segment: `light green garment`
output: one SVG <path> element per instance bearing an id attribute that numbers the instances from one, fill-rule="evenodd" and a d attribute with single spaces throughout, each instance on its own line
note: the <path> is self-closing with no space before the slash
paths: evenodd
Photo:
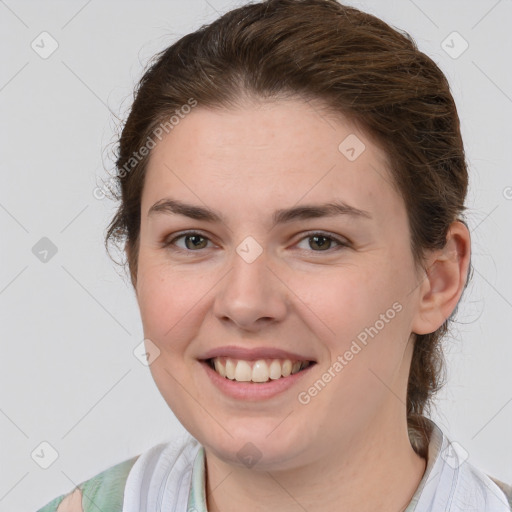
<path id="1" fill-rule="evenodd" d="M 458 461 L 458 453 L 446 451 L 450 442 L 436 425 L 429 443 L 428 461 L 426 471 L 414 496 L 405 512 L 438 512 L 449 508 L 452 512 L 467 511 L 492 512 L 512 509 L 512 487 L 498 480 L 482 473 L 465 461 Z M 82 491 L 82 504 L 83 512 L 122 512 L 124 495 L 128 476 L 139 455 L 112 467 L 76 487 Z M 207 512 L 205 492 L 205 461 L 204 446 L 197 451 L 192 467 L 190 485 L 183 479 L 179 485 L 188 487 L 187 512 Z M 54 512 L 69 493 L 55 499 L 37 512 Z M 163 489 L 167 481 L 168 473 L 164 473 L 162 482 L 156 481 L 157 489 Z M 138 510 L 142 503 L 126 503 L 129 510 Z M 138 488 L 145 479 L 143 476 L 141 481 L 131 482 Z M 468 504 L 476 504 L 478 499 L 483 499 L 481 506 L 477 504 L 473 507 Z M 176 504 L 169 512 L 176 512 Z M 496 484 L 497 488 L 492 487 L 491 481 Z M 160 452 L 154 453 L 157 459 Z M 183 467 L 178 472 L 184 471 Z"/>
<path id="2" fill-rule="evenodd" d="M 56 498 L 36 512 L 55 512 L 62 501 L 78 488 L 82 494 L 82 504 L 83 512 L 98 512 L 98 510 L 109 512 L 121 512 L 123 505 L 123 499 L 126 480 L 130 470 L 138 458 L 138 455 L 108 469 L 88 480 L 80 484 L 69 493 L 64 494 Z"/>
<path id="3" fill-rule="evenodd" d="M 70 492 L 59 496 L 36 512 L 55 512 L 63 500 L 77 489 L 81 490 L 83 512 L 96 512 L 100 510 L 106 512 L 123 512 L 123 501 L 126 482 L 129 473 L 139 456 L 139 455 L 114 466 L 102 472 L 90 479 L 80 484 Z M 194 462 L 187 508 L 187 512 L 206 512 L 204 447 L 200 447 Z"/>
<path id="4" fill-rule="evenodd" d="M 207 512 L 206 503 L 205 486 L 205 460 L 204 447 L 201 446 L 195 458 L 191 479 L 191 484 L 187 507 L 187 512 Z"/>

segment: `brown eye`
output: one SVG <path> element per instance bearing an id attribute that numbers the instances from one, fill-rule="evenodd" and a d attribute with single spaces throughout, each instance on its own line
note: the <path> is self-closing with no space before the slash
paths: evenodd
<path id="1" fill-rule="evenodd" d="M 300 248 L 303 250 L 317 252 L 333 252 L 340 249 L 344 247 L 349 247 L 349 243 L 337 238 L 330 235 L 319 232 L 312 232 L 302 239 L 301 238 L 300 244 L 305 240 L 309 241 L 307 242 L 308 248 Z M 331 250 L 333 243 L 338 246 Z"/>
<path id="2" fill-rule="evenodd" d="M 164 243 L 164 247 L 172 247 L 177 249 L 177 250 L 193 252 L 202 249 L 206 248 L 209 240 L 208 238 L 196 232 L 188 232 L 180 235 L 167 242 Z M 177 241 L 183 239 L 184 241 L 184 246 L 177 243 Z"/>
<path id="3" fill-rule="evenodd" d="M 183 237 L 185 240 L 185 246 L 189 249 L 193 250 L 198 248 L 200 249 L 205 247 L 205 243 L 206 238 L 205 238 L 200 235 L 195 234 L 193 235 L 186 235 Z M 190 240 L 190 243 L 186 243 L 189 242 Z"/>
<path id="4" fill-rule="evenodd" d="M 321 251 L 329 249 L 331 244 L 333 240 L 330 238 L 323 235 L 315 235 L 308 238 L 314 242 L 310 243 L 311 248 L 318 247 L 319 247 Z"/>

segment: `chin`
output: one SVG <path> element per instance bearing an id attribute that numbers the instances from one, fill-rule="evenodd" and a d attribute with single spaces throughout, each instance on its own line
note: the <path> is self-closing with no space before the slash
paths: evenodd
<path id="1" fill-rule="evenodd" d="M 268 435 L 273 429 L 249 427 L 238 426 L 236 434 L 232 432 L 233 438 L 220 427 L 216 436 L 212 438 L 212 431 L 203 432 L 197 436 L 193 434 L 203 446 L 224 462 L 228 464 L 255 470 L 284 470 L 298 465 L 305 448 L 303 444 L 299 442 L 301 437 L 297 438 L 285 429 L 276 428 L 274 423 L 275 431 Z"/>

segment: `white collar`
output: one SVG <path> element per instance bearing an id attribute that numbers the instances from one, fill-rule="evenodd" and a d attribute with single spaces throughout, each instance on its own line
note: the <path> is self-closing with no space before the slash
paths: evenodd
<path id="1" fill-rule="evenodd" d="M 429 441 L 427 466 L 423 477 L 410 503 L 405 512 L 510 512 L 511 508 L 504 493 L 490 478 L 468 462 L 467 454 L 459 443 L 451 441 L 433 421 L 427 418 L 432 427 L 432 433 Z"/>
<path id="2" fill-rule="evenodd" d="M 154 446 L 139 457 L 129 473 L 125 490 L 123 512 L 185 512 L 189 511 L 206 512 L 204 449 L 196 439 L 188 434 L 187 438 Z M 432 433 L 429 441 L 427 466 L 423 477 L 412 499 L 405 512 L 512 512 L 504 492 L 487 476 L 469 463 L 459 444 L 451 441 L 433 421 L 428 419 L 432 426 Z"/>
<path id="3" fill-rule="evenodd" d="M 126 483 L 122 512 L 155 512 L 159 511 L 172 512 L 186 512 L 191 490 L 193 463 L 199 453 L 203 454 L 204 450 L 195 438 L 187 436 L 186 440 L 182 439 L 172 442 L 159 444 L 140 455 L 130 471 Z M 195 481 L 204 474 L 204 462 L 201 466 L 196 465 Z M 197 512 L 204 512 L 198 508 Z"/>

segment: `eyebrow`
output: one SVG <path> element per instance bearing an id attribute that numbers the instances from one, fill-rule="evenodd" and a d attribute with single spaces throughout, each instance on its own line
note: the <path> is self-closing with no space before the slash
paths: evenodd
<path id="1" fill-rule="evenodd" d="M 275 211 L 272 218 L 273 227 L 279 224 L 289 223 L 295 221 L 323 217 L 331 217 L 341 215 L 347 215 L 355 218 L 368 219 L 372 219 L 371 214 L 367 211 L 359 209 L 340 200 L 336 200 L 323 204 L 314 204 L 281 209 Z M 189 204 L 175 199 L 165 198 L 152 205 L 148 212 L 148 216 L 160 213 L 182 215 L 196 220 L 226 223 L 225 218 L 220 213 L 208 208 Z"/>

